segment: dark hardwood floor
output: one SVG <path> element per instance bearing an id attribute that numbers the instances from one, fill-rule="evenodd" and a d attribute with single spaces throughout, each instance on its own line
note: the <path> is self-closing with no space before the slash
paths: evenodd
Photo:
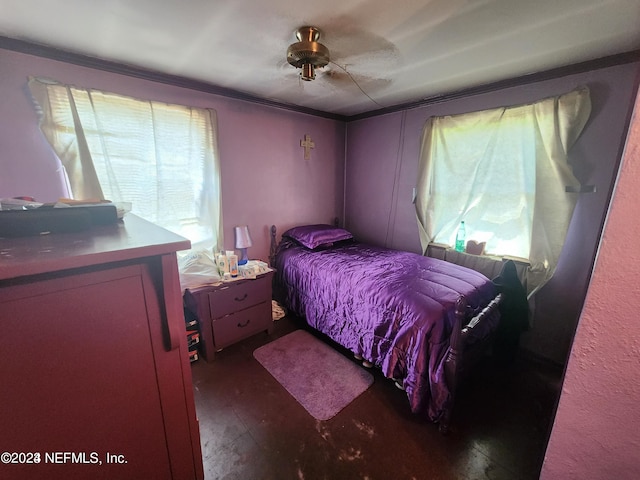
<path id="1" fill-rule="evenodd" d="M 332 419 L 322 422 L 315 420 L 251 355 L 256 348 L 302 326 L 299 320 L 286 317 L 276 322 L 274 335 L 260 334 L 218 352 L 211 364 L 200 360 L 192 364 L 195 397 L 200 429 L 206 479 L 272 479 L 276 480 L 351 479 L 430 479 L 456 479 L 528 480 L 538 478 L 560 384 L 561 371 L 520 358 L 509 369 L 497 368 L 489 357 L 460 390 L 450 433 L 446 436 L 440 435 L 437 426 L 411 413 L 404 393 L 374 369 L 375 382 L 371 387 Z"/>

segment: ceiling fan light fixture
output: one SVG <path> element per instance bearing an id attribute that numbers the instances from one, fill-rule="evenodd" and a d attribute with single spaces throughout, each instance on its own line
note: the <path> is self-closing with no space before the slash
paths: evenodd
<path id="1" fill-rule="evenodd" d="M 315 69 L 314 65 L 309 63 L 306 63 L 302 65 L 301 70 L 302 68 L 300 75 L 301 79 L 305 81 L 310 81 L 314 79 L 315 79 Z"/>
<path id="2" fill-rule="evenodd" d="M 301 68 L 302 71 L 300 75 L 303 80 L 310 81 L 315 78 L 315 67 L 325 67 L 330 62 L 330 56 L 328 48 L 319 42 L 320 32 L 316 27 L 305 26 L 299 28 L 296 32 L 296 37 L 299 41 L 289 46 L 287 50 L 287 59 L 288 63 L 297 68 Z"/>

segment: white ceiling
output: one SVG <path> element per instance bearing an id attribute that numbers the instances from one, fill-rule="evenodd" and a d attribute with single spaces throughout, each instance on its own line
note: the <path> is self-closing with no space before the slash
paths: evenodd
<path id="1" fill-rule="evenodd" d="M 640 0 L 319 0 L 315 2 L 283 0 L 0 0 L 0 35 L 159 72 L 176 75 L 277 102 L 348 116 L 453 92 L 472 87 L 615 54 L 640 49 Z M 300 81 L 297 70 L 286 62 L 286 48 L 296 41 L 294 30 L 303 25 L 314 25 L 322 31 L 320 42 L 330 49 L 332 64 L 319 71 L 313 82 Z"/>

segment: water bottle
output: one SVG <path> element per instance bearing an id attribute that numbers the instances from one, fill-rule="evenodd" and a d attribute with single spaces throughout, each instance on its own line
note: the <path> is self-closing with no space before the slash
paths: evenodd
<path id="1" fill-rule="evenodd" d="M 465 225 L 464 221 L 461 221 L 458 231 L 456 235 L 455 246 L 455 250 L 460 252 L 464 252 L 465 250 L 465 238 L 466 236 Z"/>

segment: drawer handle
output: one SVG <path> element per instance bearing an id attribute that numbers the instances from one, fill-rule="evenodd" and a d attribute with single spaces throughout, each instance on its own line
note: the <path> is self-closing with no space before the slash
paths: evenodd
<path id="1" fill-rule="evenodd" d="M 243 328 L 249 325 L 250 321 L 250 319 L 247 319 L 246 322 L 242 323 L 238 323 L 236 327 Z"/>
<path id="2" fill-rule="evenodd" d="M 236 301 L 240 302 L 245 300 L 247 298 L 248 294 L 246 292 L 242 297 L 238 298 L 240 297 L 235 297 L 235 301 Z"/>

